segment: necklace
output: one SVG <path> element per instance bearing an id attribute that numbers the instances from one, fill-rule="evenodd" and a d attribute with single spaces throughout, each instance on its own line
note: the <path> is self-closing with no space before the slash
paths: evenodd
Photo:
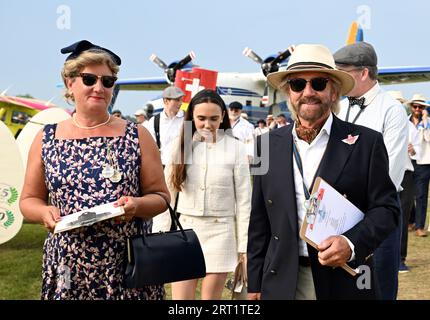
<path id="1" fill-rule="evenodd" d="M 111 115 L 108 115 L 108 119 L 104 122 L 96 125 L 95 126 L 91 126 L 89 127 L 80 125 L 76 119 L 76 114 L 73 114 L 72 119 L 74 125 L 81 129 L 90 130 L 103 126 L 109 123 L 111 119 Z"/>

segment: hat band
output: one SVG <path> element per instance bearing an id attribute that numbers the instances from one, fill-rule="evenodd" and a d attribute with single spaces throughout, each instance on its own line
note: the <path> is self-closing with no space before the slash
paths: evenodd
<path id="1" fill-rule="evenodd" d="M 299 63 L 295 63 L 287 67 L 287 70 L 307 69 L 329 69 L 334 70 L 334 68 L 328 65 L 322 63 L 312 62 L 297 62 Z"/>

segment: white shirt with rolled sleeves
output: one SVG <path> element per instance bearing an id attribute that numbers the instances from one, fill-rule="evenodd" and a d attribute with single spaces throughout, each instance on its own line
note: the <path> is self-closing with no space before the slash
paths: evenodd
<path id="1" fill-rule="evenodd" d="M 300 229 L 303 223 L 306 213 L 304 203 L 306 199 L 303 186 L 303 180 L 308 190 L 311 190 L 311 185 L 324 154 L 329 140 L 333 118 L 331 113 L 321 130 L 315 139 L 309 144 L 297 137 L 295 123 L 292 132 L 293 138 L 296 144 L 302 162 L 303 172 L 303 179 L 295 160 L 293 160 L 294 178 L 296 197 L 298 220 L 298 228 Z M 299 239 L 299 256 L 308 256 L 307 246 L 304 240 Z M 342 235 L 347 240 L 352 252 L 349 262 L 355 259 L 354 245 L 352 243 L 348 238 Z"/>
<path id="2" fill-rule="evenodd" d="M 235 137 L 245 144 L 248 156 L 253 157 L 254 153 L 254 127 L 250 122 L 240 117 L 239 118 L 232 126 L 232 132 L 234 137 Z"/>
<path id="3" fill-rule="evenodd" d="M 179 136 L 180 132 L 184 119 L 184 113 L 181 109 L 174 118 L 168 118 L 165 112 L 163 110 L 160 114 L 160 142 L 161 146 L 160 151 L 162 164 L 164 165 L 168 164 L 171 159 L 172 145 L 173 141 Z M 144 127 L 150 132 L 156 142 L 156 138 L 154 124 L 154 117 L 144 123 Z"/>
<path id="4" fill-rule="evenodd" d="M 356 120 L 355 124 L 361 125 L 382 133 L 386 149 L 387 149 L 389 160 L 389 175 L 398 192 L 402 190 L 401 185 L 406 167 L 406 159 L 408 140 L 408 120 L 406 112 L 403 106 L 389 94 L 382 90 L 377 82 L 375 86 L 362 96 L 365 98 L 365 108 Z M 346 120 L 346 116 L 349 104 L 348 99 L 340 101 L 341 107 L 338 117 L 342 120 Z M 352 122 L 355 118 L 360 110 L 359 106 L 352 106 L 350 109 L 348 122 Z"/>

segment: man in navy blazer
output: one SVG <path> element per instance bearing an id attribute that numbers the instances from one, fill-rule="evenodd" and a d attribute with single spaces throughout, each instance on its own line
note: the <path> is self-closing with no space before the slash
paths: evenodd
<path id="1" fill-rule="evenodd" d="M 354 87 L 354 79 L 347 73 L 336 69 L 332 54 L 326 47 L 319 45 L 299 45 L 291 56 L 286 70 L 268 74 L 268 82 L 285 94 L 295 122 L 259 137 L 257 144 L 257 159 L 268 162 L 268 171 L 263 175 L 256 175 L 254 179 L 251 213 L 248 236 L 248 299 L 377 299 L 371 254 L 398 224 L 399 211 L 395 188 L 388 174 L 388 157 L 381 134 L 368 128 L 344 122 L 335 116 L 339 107 L 339 98 Z M 318 244 L 318 250 L 305 243 L 299 236 L 299 230 L 306 216 L 304 203 L 312 189 L 314 180 L 319 175 L 365 214 L 364 219 L 342 235 L 332 236 Z M 345 263 L 354 268 L 360 267 L 363 272 L 354 277 L 339 267 Z M 268 143 L 268 147 L 262 147 L 260 143 Z"/>

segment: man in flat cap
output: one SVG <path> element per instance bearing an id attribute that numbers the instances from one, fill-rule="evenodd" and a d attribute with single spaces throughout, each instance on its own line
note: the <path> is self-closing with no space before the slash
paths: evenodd
<path id="1" fill-rule="evenodd" d="M 181 127 L 183 123 L 184 113 L 180 108 L 184 94 L 182 90 L 175 86 L 170 86 L 163 90 L 162 96 L 164 107 L 162 111 L 144 124 L 151 134 L 159 147 L 161 154 L 161 159 L 164 166 L 171 161 L 171 151 L 172 143 L 179 135 Z"/>
<path id="2" fill-rule="evenodd" d="M 347 94 L 348 99 L 342 100 L 339 118 L 346 121 L 368 127 L 382 133 L 389 158 L 390 176 L 399 194 L 402 189 L 401 185 L 406 167 L 406 158 L 408 142 L 408 128 L 406 112 L 400 103 L 381 89 L 377 80 L 377 55 L 372 45 L 365 42 L 358 42 L 339 49 L 334 55 L 335 62 L 338 69 L 348 73 L 355 79 L 355 87 Z M 389 300 L 396 299 L 398 287 L 398 276 L 400 257 L 400 246 L 401 230 L 400 223 L 398 228 L 383 242 L 374 255 L 376 275 L 382 298 Z"/>
<path id="3" fill-rule="evenodd" d="M 371 254 L 396 227 L 399 213 L 396 190 L 388 174 L 388 158 L 381 134 L 370 129 L 345 122 L 336 117 L 339 98 L 354 87 L 354 78 L 347 73 L 336 69 L 332 54 L 323 45 L 298 45 L 289 60 L 286 70 L 268 74 L 267 79 L 270 85 L 285 94 L 295 124 L 273 130 L 267 135 L 257 137 L 257 151 L 260 159 L 266 160 L 267 173 L 254 176 L 251 213 L 249 226 L 247 258 L 249 299 L 376 299 L 376 295 Z M 365 217 L 349 230 L 340 235 L 333 235 L 317 244 L 317 249 L 303 241 L 298 235 L 306 215 L 305 204 L 310 197 L 316 176 L 322 178 L 363 212 Z M 359 276 L 352 276 L 340 267 L 347 263 L 353 268 L 361 267 L 367 271 L 367 286 L 361 286 Z"/>

